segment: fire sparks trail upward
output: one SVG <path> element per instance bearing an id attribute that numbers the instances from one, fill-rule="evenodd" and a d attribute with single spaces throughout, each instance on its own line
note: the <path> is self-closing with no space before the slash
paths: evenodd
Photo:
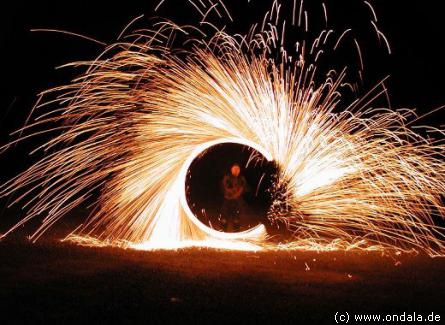
<path id="1" fill-rule="evenodd" d="M 100 192 L 94 212 L 68 239 L 92 245 L 114 244 L 142 249 L 196 246 L 223 247 L 233 249 L 259 249 L 263 247 L 310 249 L 420 249 L 431 255 L 443 255 L 445 251 L 443 229 L 435 225 L 435 218 L 443 218 L 445 211 L 441 196 L 445 189 L 444 142 L 421 136 L 409 128 L 409 121 L 416 118 L 412 111 L 368 108 L 373 92 L 342 110 L 341 92 L 347 84 L 345 71 L 329 73 L 323 82 L 316 81 L 316 68 L 305 54 L 305 42 L 297 46 L 299 60 L 293 60 L 283 47 L 286 24 L 279 19 L 280 5 L 276 2 L 263 20 L 261 30 L 255 25 L 247 35 L 234 37 L 204 20 L 213 14 L 221 17 L 230 13 L 220 0 L 207 6 L 189 1 L 202 15 L 201 25 L 216 29 L 212 36 L 193 26 L 180 27 L 170 22 L 157 23 L 153 30 L 140 30 L 128 35 L 120 35 L 118 42 L 107 47 L 97 59 L 69 64 L 86 68 L 86 72 L 69 84 L 46 91 L 41 96 L 47 98 L 35 107 L 42 112 L 36 120 L 17 132 L 25 132 L 19 140 L 42 133 L 60 131 L 58 135 L 39 148 L 48 154 L 43 159 L 0 188 L 2 196 L 20 193 L 14 203 L 27 199 L 28 215 L 4 235 L 35 217 L 45 215 L 42 225 L 33 236 L 35 240 L 70 210 Z M 192 214 L 185 197 L 185 180 L 189 166 L 198 155 L 213 145 L 227 142 L 243 144 L 255 149 L 278 166 L 275 201 L 269 212 L 270 220 L 284 223 L 293 235 L 293 240 L 283 245 L 268 244 L 265 227 L 261 225 L 242 233 L 223 233 L 205 226 Z M 316 62 L 324 52 L 321 48 L 330 42 L 335 49 L 350 29 L 328 38 L 334 31 L 324 31 L 309 49 Z M 307 30 L 308 18 L 302 2 L 294 2 L 292 22 Z M 384 36 L 373 19 L 373 25 L 380 38 Z M 364 68 L 359 44 L 354 40 L 360 55 L 360 67 Z M 323 3 L 323 12 L 327 25 L 326 7 Z M 280 56 L 272 55 L 277 48 Z"/>

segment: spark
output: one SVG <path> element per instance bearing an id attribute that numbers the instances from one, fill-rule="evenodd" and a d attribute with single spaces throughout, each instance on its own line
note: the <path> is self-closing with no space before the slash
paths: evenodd
<path id="1" fill-rule="evenodd" d="M 158 10 L 162 5 L 165 1 L 166 0 L 161 0 L 157 5 L 154 10 L 155 12 L 158 11 Z"/>
<path id="2" fill-rule="evenodd" d="M 338 47 L 341 41 L 345 35 L 351 31 L 351 29 L 346 29 L 340 36 L 337 41 L 334 47 L 334 49 L 335 51 Z"/>
<path id="3" fill-rule="evenodd" d="M 44 216 L 42 224 L 31 237 L 34 242 L 50 227 L 75 207 L 93 199 L 95 208 L 86 221 L 64 240 L 92 246 L 114 246 L 137 249 L 175 249 L 187 247 L 207 247 L 236 250 L 293 249 L 324 251 L 339 250 L 391 250 L 399 252 L 424 251 L 432 256 L 445 255 L 444 229 L 435 224 L 435 218 L 444 218 L 445 210 L 441 195 L 445 192 L 444 140 L 421 136 L 408 124 L 418 118 L 411 110 L 380 109 L 368 107 L 376 96 L 374 89 L 348 106 L 342 100 L 343 84 L 355 89 L 346 79 L 345 69 L 339 73 L 331 70 L 321 82 L 316 77 L 318 55 L 327 51 L 319 49 L 311 61 L 312 51 L 306 56 L 304 39 L 296 60 L 283 51 L 285 25 L 277 16 L 281 7 L 276 0 L 263 20 L 260 32 L 253 27 L 248 35 L 233 36 L 207 22 L 200 27 L 212 26 L 212 33 L 193 26 L 178 26 L 170 21 L 155 23 L 152 30 L 125 32 L 139 17 L 126 26 L 117 43 L 108 45 L 95 60 L 70 63 L 66 67 L 86 67 L 85 71 L 70 83 L 45 91 L 35 109 L 41 114 L 20 130 L 20 137 L 5 146 L 45 133 L 58 133 L 38 149 L 46 154 L 41 160 L 0 187 L 0 194 L 5 197 L 18 195 L 13 203 L 24 202 L 28 214 L 2 236 L 7 235 L 33 218 Z M 207 149 L 222 143 L 237 143 L 254 149 L 279 167 L 273 189 L 274 201 L 268 213 L 270 221 L 284 226 L 291 236 L 289 241 L 276 243 L 270 242 L 264 224 L 235 234 L 221 232 L 202 224 L 189 208 L 185 195 L 186 176 L 191 163 Z M 218 5 L 233 19 L 223 1 L 196 4 L 188 0 L 205 17 Z M 328 46 L 329 30 L 320 34 L 315 46 Z M 334 51 L 350 29 L 346 29 L 331 47 Z M 299 5 L 298 26 L 302 23 L 303 1 Z M 304 10 L 304 30 L 308 31 L 308 12 Z M 354 40 L 363 70 L 363 60 L 358 42 Z M 293 1 L 292 26 L 296 18 L 296 1 Z M 390 52 L 388 41 L 374 24 L 378 35 L 383 37 Z M 273 56 L 279 45 L 281 56 Z M 430 129 L 441 137 L 441 130 Z"/>
<path id="4" fill-rule="evenodd" d="M 91 37 L 87 36 L 81 34 L 68 31 L 52 29 L 45 29 L 42 28 L 38 29 L 31 29 L 31 32 L 44 32 L 59 33 L 72 36 L 76 36 L 74 37 L 85 39 L 103 46 L 104 46 L 108 45 L 106 43 L 95 39 Z"/>
<path id="5" fill-rule="evenodd" d="M 361 69 L 362 72 L 364 69 L 364 65 L 363 61 L 362 52 L 359 44 L 357 40 L 354 37 L 354 42 L 356 46 L 358 55 L 359 56 L 359 60 Z"/>
<path id="6" fill-rule="evenodd" d="M 370 2 L 366 1 L 364 1 L 364 5 L 365 3 L 370 9 L 373 16 L 374 21 L 376 22 L 378 21 L 377 16 L 377 15 L 374 8 L 373 7 Z"/>
<path id="7" fill-rule="evenodd" d="M 322 5 L 324 16 L 326 26 L 327 28 L 328 22 L 328 18 L 326 4 L 324 3 L 322 3 Z"/>

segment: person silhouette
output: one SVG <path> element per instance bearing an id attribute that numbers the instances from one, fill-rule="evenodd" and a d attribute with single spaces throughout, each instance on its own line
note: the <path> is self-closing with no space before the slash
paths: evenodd
<path id="1" fill-rule="evenodd" d="M 222 187 L 224 196 L 224 200 L 222 208 L 221 225 L 224 231 L 227 231 L 229 223 L 233 223 L 233 230 L 238 231 L 240 227 L 240 212 L 242 205 L 242 196 L 246 189 L 246 180 L 242 174 L 241 176 L 241 167 L 237 164 L 233 164 L 231 168 L 229 173 L 225 175 L 222 181 Z"/>

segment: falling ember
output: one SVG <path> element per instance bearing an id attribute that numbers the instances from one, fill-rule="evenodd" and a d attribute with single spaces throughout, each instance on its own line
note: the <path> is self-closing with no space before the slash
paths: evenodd
<path id="1" fill-rule="evenodd" d="M 85 245 L 100 246 L 112 245 L 140 249 L 171 249 L 195 246 L 245 250 L 278 249 L 326 250 L 421 250 L 433 256 L 445 254 L 444 229 L 435 224 L 435 219 L 445 217 L 445 208 L 441 196 L 445 191 L 444 143 L 441 130 L 429 129 L 429 137 L 422 136 L 409 127 L 418 119 L 412 111 L 370 108 L 371 101 L 379 95 L 375 89 L 347 107 L 342 101 L 342 90 L 356 86 L 346 81 L 346 68 L 337 73 L 331 70 L 320 83 L 316 65 L 329 46 L 334 50 L 351 34 L 349 29 L 340 31 L 324 30 L 311 46 L 301 39 L 294 54 L 285 50 L 286 29 L 297 28 L 307 31 L 311 27 L 303 2 L 294 1 L 291 20 L 282 20 L 279 15 L 281 5 L 275 2 L 265 17 L 244 36 L 232 36 L 208 21 L 213 14 L 231 20 L 227 7 L 219 0 L 207 5 L 190 2 L 203 16 L 199 26 L 179 26 L 169 21 L 155 23 L 152 30 L 137 30 L 132 34 L 125 31 L 94 60 L 70 63 L 66 66 L 84 67 L 85 72 L 68 84 L 45 91 L 34 110 L 41 114 L 18 132 L 20 138 L 5 146 L 39 134 L 58 131 L 57 135 L 36 150 L 44 150 L 46 156 L 21 174 L 0 187 L 0 194 L 7 197 L 17 194 L 13 204 L 23 201 L 28 209 L 27 216 L 7 232 L 4 236 L 35 217 L 44 216 L 43 222 L 31 238 L 35 241 L 50 227 L 75 207 L 98 195 L 92 215 L 65 240 Z M 272 242 L 263 224 L 242 232 L 225 233 L 204 225 L 191 210 L 186 200 L 185 185 L 187 173 L 192 162 L 207 149 L 222 143 L 235 143 L 252 148 L 279 167 L 272 192 L 274 201 L 268 213 L 270 222 L 284 225 L 291 238 L 283 242 Z M 390 53 L 389 42 L 378 28 L 375 12 L 369 2 L 364 2 L 373 15 L 372 26 Z M 354 50 L 358 52 L 361 77 L 364 65 L 359 43 L 352 37 Z M 326 7 L 323 3 L 324 22 L 329 23 Z M 430 137 L 435 130 L 441 139 Z"/>

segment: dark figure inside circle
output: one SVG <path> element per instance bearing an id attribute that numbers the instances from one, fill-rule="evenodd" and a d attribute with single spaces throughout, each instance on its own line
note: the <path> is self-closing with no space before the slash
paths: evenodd
<path id="1" fill-rule="evenodd" d="M 222 186 L 224 197 L 224 201 L 222 209 L 222 214 L 220 219 L 221 225 L 224 231 L 227 231 L 229 224 L 233 224 L 232 225 L 234 231 L 239 231 L 240 225 L 240 214 L 243 206 L 242 195 L 246 191 L 247 187 L 246 179 L 241 174 L 241 169 L 238 164 L 234 164 L 231 168 L 229 173 L 225 175 L 222 181 Z"/>

